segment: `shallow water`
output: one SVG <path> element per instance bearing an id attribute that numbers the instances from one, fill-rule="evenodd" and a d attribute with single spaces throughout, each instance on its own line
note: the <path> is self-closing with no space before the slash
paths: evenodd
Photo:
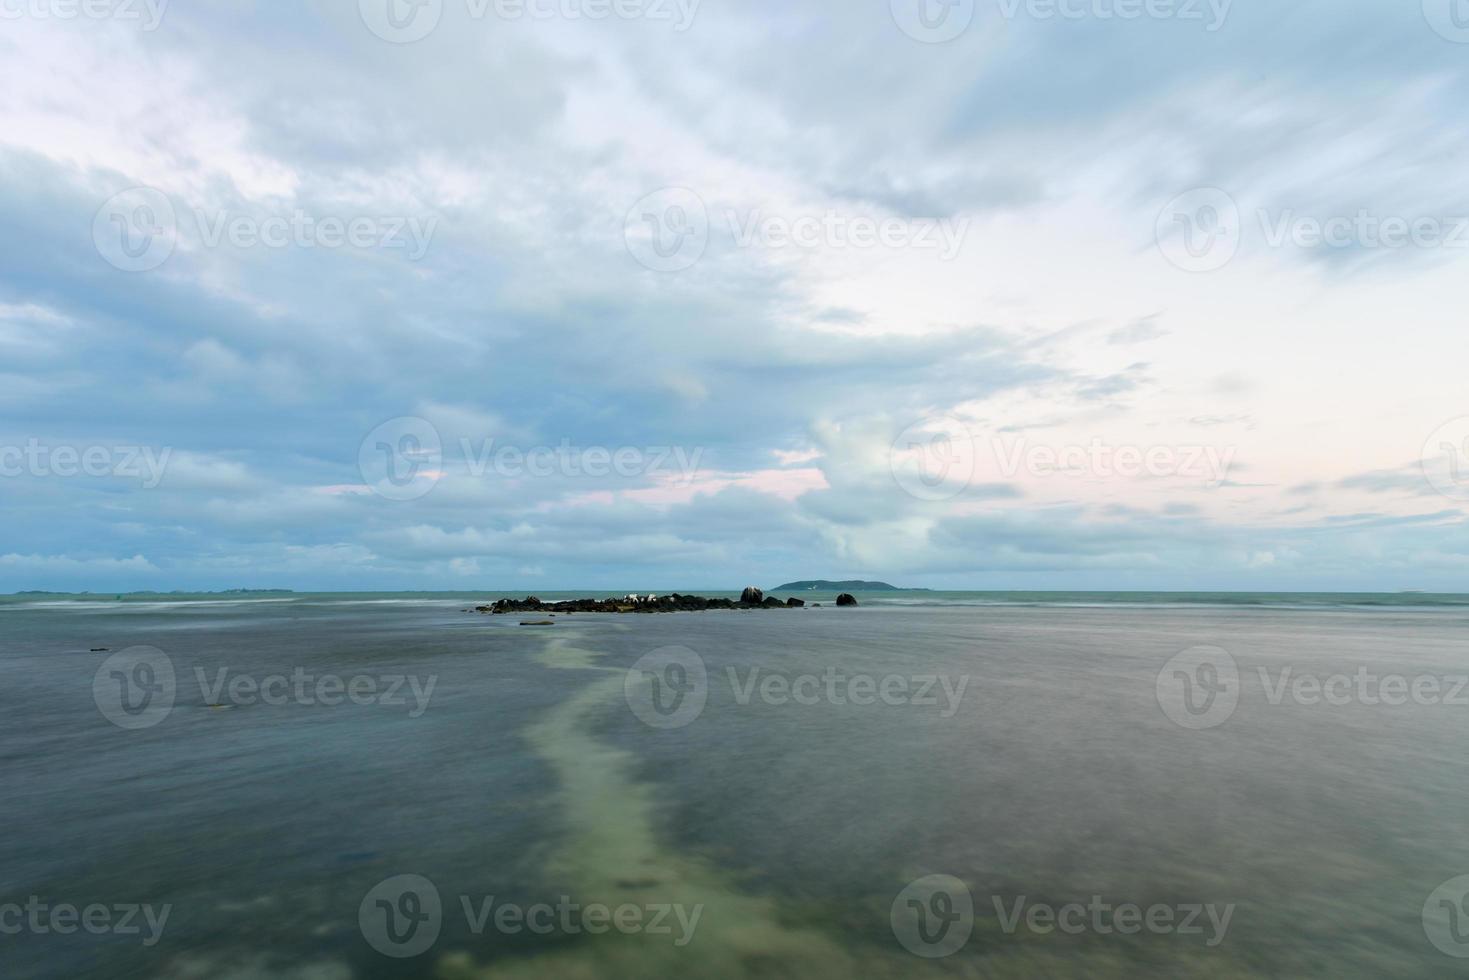
<path id="1" fill-rule="evenodd" d="M 1137 975 L 1444 976 L 1459 970 L 1455 909 L 1429 896 L 1469 868 L 1466 706 L 1452 696 L 1453 679 L 1469 673 L 1469 607 L 1438 597 L 1293 597 L 1288 601 L 908 594 L 864 597 L 862 609 L 558 618 L 555 628 L 521 629 L 518 618 L 463 614 L 466 597 L 320 597 L 72 602 L 32 596 L 0 603 L 1 767 L 0 903 L 170 907 L 154 946 L 142 935 L 39 932 L 0 935 L 0 970 L 12 977 L 946 976 Z M 1012 909 L 1093 903 L 1230 912 L 1225 931 L 1067 931 L 1006 925 Z M 902 942 L 905 886 L 934 874 L 956 878 L 972 903 L 967 942 L 943 958 L 917 956 Z M 1199 645 L 1228 651 L 1239 671 L 1234 710 L 1215 726 L 1193 729 L 1173 721 L 1171 657 Z M 171 705 L 138 728 L 121 728 L 110 670 L 94 696 L 97 672 L 113 653 L 144 645 L 160 650 L 177 675 Z M 436 941 L 413 958 L 386 956 L 375 888 L 409 874 L 429 881 L 440 902 Z M 474 916 L 489 907 L 584 906 L 669 908 L 662 933 L 640 927 L 592 934 L 590 921 L 558 921 L 544 934 Z M 1442 679 L 1437 698 L 1397 704 L 1276 695 L 1282 678 L 1348 676 Z M 265 703 L 229 689 L 230 678 L 288 678 L 296 672 L 378 685 L 363 704 Z M 647 714 L 650 680 L 698 688 L 686 673 L 630 669 L 648 653 L 673 647 L 680 665 L 694 654 L 706 672 L 701 712 Z M 396 677 L 402 704 L 378 702 Z M 408 913 L 393 885 L 386 908 Z"/>

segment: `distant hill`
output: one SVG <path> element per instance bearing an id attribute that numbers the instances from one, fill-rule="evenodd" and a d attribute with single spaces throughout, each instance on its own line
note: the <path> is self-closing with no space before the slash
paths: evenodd
<path id="1" fill-rule="evenodd" d="M 783 584 L 770 591 L 774 592 L 797 591 L 827 591 L 854 592 L 899 591 L 898 587 L 884 582 L 856 581 L 805 580 Z"/>

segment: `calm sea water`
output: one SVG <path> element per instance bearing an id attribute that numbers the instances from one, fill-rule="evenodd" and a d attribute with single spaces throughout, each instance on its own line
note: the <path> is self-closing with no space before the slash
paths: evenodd
<path id="1" fill-rule="evenodd" d="M 863 606 L 774 612 L 559 618 L 547 629 L 461 611 L 490 595 L 0 598 L 0 827 L 0 973 L 7 977 L 310 977 L 1387 976 L 1462 976 L 1469 952 L 1469 832 L 1469 689 L 1469 598 L 1441 596 L 1233 596 L 899 593 L 862 596 Z M 1124 905 L 1155 913 L 1157 926 L 1125 931 Z M 95 934 L 55 910 L 93 908 Z M 592 907 L 627 916 L 619 927 L 595 920 Z"/>

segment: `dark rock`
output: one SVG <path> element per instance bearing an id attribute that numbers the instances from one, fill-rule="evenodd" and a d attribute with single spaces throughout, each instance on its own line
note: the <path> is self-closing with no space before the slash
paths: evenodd
<path id="1" fill-rule="evenodd" d="M 786 606 L 790 608 L 800 608 L 805 606 L 805 602 L 802 600 L 791 596 L 786 602 Z"/>
<path id="2" fill-rule="evenodd" d="M 551 602 L 547 603 L 533 596 L 522 599 L 498 599 L 491 604 L 474 607 L 481 614 L 535 613 L 545 615 L 587 613 L 641 614 L 717 610 L 787 608 L 787 604 L 772 597 L 753 604 L 743 600 L 737 602 L 727 598 L 709 598 L 674 593 L 666 596 L 634 595 L 601 599 L 590 598 Z"/>
<path id="3" fill-rule="evenodd" d="M 536 627 L 555 626 L 554 622 L 550 620 L 543 620 L 541 621 L 524 621 L 520 622 L 519 626 L 529 626 Z"/>
<path id="4" fill-rule="evenodd" d="M 843 593 L 836 598 L 836 606 L 841 607 L 851 606 L 854 607 L 859 604 L 853 595 L 847 593 Z"/>
<path id="5" fill-rule="evenodd" d="M 761 589 L 754 587 L 747 587 L 742 591 L 740 602 L 744 604 L 753 605 L 761 605 L 764 601 L 764 594 Z"/>

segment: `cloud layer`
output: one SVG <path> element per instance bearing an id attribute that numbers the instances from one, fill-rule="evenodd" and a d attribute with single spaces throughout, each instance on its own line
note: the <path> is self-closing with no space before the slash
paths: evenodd
<path id="1" fill-rule="evenodd" d="M 962 588 L 1464 589 L 1469 586 L 1468 481 L 1461 263 L 1469 246 L 1469 179 L 1462 168 L 1469 48 L 1436 3 L 1164 3 L 893 0 L 889 3 L 438 1 L 121 3 L 93 17 L 38 0 L 0 21 L 0 352 L 0 588 L 714 588 L 826 575 Z"/>

